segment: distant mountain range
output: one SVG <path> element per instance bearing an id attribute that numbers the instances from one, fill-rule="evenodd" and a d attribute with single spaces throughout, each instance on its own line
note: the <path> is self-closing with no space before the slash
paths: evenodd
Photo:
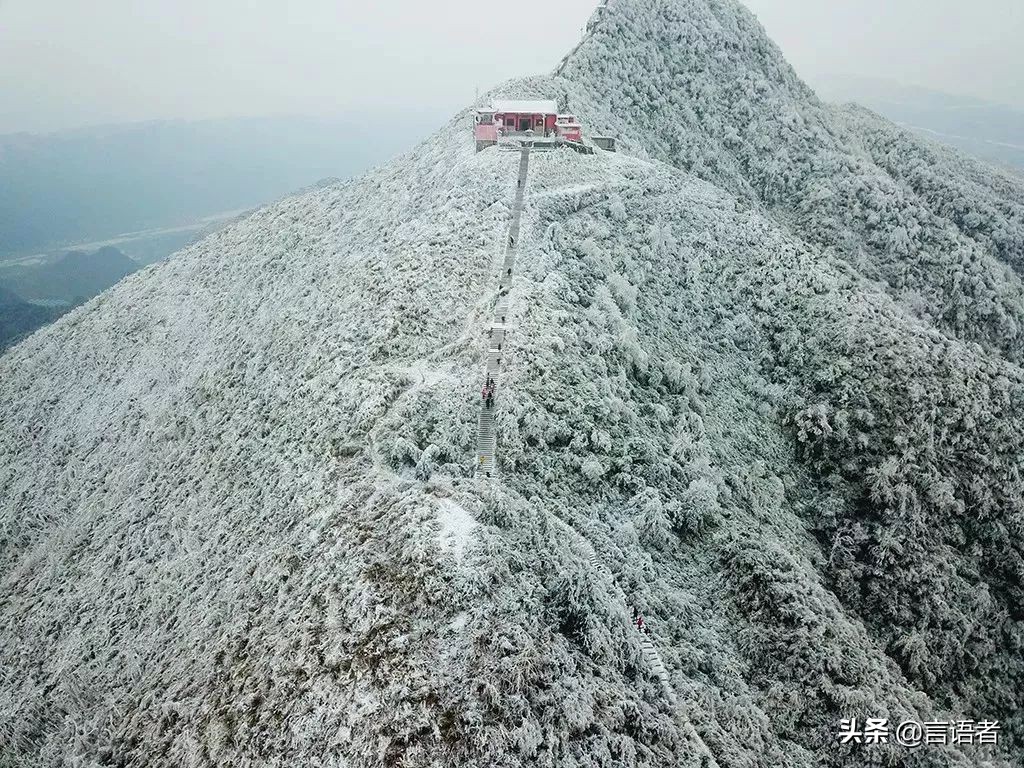
<path id="1" fill-rule="evenodd" d="M 180 226 L 221 212 L 252 208 L 327 177 L 348 177 L 382 161 L 427 133 L 427 128 L 441 121 L 441 115 L 419 116 L 403 111 L 376 110 L 372 116 L 334 117 L 258 117 L 187 122 L 177 121 L 107 126 L 45 135 L 16 134 L 0 136 L 0 257 L 112 238 L 126 232 Z M 174 250 L 183 244 L 178 238 L 168 246 Z"/>
<path id="2" fill-rule="evenodd" d="M 139 265 L 116 248 L 107 246 L 93 252 L 71 251 L 52 262 L 40 264 L 18 264 L 0 268 L 0 280 L 23 298 L 36 301 L 76 303 L 93 296 L 109 287 L 125 276 L 139 269 Z"/>
<path id="3" fill-rule="evenodd" d="M 67 309 L 30 304 L 16 294 L 0 285 L 0 352 L 31 332 L 60 316 Z"/>
<path id="4" fill-rule="evenodd" d="M 857 102 L 877 112 L 892 121 L 991 162 L 1024 171 L 1024 109 L 902 84 L 884 79 L 842 75 L 829 75 L 812 82 L 818 94 L 826 100 L 836 102 Z"/>
<path id="5" fill-rule="evenodd" d="M 105 247 L 93 252 L 71 251 L 53 261 L 40 263 L 36 261 L 0 264 L 0 352 L 21 338 L 113 285 L 124 277 L 138 270 L 139 265 L 116 248 Z"/>

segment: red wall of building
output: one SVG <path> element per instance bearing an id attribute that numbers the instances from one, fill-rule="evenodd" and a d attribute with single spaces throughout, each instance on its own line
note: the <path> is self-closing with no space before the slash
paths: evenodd
<path id="1" fill-rule="evenodd" d="M 556 120 L 556 115 L 512 113 L 497 113 L 495 116 L 495 121 L 507 130 L 514 131 L 519 131 L 520 120 L 524 118 L 529 118 L 531 122 L 531 128 L 536 133 L 541 134 L 554 131 Z"/>

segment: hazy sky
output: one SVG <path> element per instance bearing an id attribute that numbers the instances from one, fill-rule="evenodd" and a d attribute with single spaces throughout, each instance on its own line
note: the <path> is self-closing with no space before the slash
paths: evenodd
<path id="1" fill-rule="evenodd" d="M 474 93 L 515 75 L 549 71 L 577 40 L 596 0 L 527 1 L 510 4 L 457 0 L 0 0 L 0 132 L 55 130 L 89 124 L 161 118 L 360 111 L 373 120 L 373 107 L 404 108 L 443 116 L 472 101 Z M 1024 1 L 1015 0 L 746 0 L 801 74 L 811 80 L 826 72 L 882 77 L 1024 106 Z"/>

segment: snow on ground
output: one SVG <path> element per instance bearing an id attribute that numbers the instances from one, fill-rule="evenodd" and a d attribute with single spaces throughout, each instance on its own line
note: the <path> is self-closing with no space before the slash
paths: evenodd
<path id="1" fill-rule="evenodd" d="M 440 524 L 439 540 L 443 549 L 452 553 L 456 560 L 461 560 L 463 553 L 470 542 L 473 530 L 476 525 L 476 521 L 470 512 L 452 500 L 447 498 L 438 499 L 438 520 Z"/>

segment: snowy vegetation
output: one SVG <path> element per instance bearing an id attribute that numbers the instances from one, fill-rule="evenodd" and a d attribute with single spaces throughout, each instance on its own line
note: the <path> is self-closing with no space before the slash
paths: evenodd
<path id="1" fill-rule="evenodd" d="M 1024 352 L 1024 291 L 1019 273 L 1009 269 L 1024 249 L 1024 197 L 1019 180 L 974 161 L 951 158 L 952 152 L 931 152 L 920 140 L 869 114 L 853 120 L 818 101 L 790 69 L 754 19 L 736 0 L 637 0 L 612 4 L 608 17 L 563 69 L 564 76 L 582 88 L 573 105 L 595 129 L 620 134 L 627 146 L 638 145 L 652 157 L 668 162 L 759 204 L 803 238 L 839 254 L 866 277 L 884 282 L 890 291 L 915 304 L 945 332 L 1000 350 L 1019 363 Z M 943 158 L 926 172 L 921 166 L 937 156 Z"/>
<path id="2" fill-rule="evenodd" d="M 1022 634 L 1024 375 L 1021 370 L 1022 185 L 1013 179 L 916 139 L 857 109 L 836 110 L 816 102 L 747 13 L 730 0 L 614 0 L 605 18 L 556 76 L 503 85 L 501 95 L 564 98 L 592 131 L 619 135 L 621 154 L 534 153 L 531 162 L 497 407 L 499 479 L 478 483 L 470 477 L 487 326 L 514 191 L 518 153 L 474 150 L 467 111 L 411 153 L 351 184 L 329 186 L 274 205 L 122 283 L 0 357 L 0 764 L 18 765 L 703 766 L 698 738 L 724 766 L 1016 766 L 1024 753 Z M 1002 746 L 908 751 L 892 744 L 838 746 L 839 718 L 1001 719 Z M 628 608 L 642 610 L 679 697 L 673 707 L 643 658 Z"/>

